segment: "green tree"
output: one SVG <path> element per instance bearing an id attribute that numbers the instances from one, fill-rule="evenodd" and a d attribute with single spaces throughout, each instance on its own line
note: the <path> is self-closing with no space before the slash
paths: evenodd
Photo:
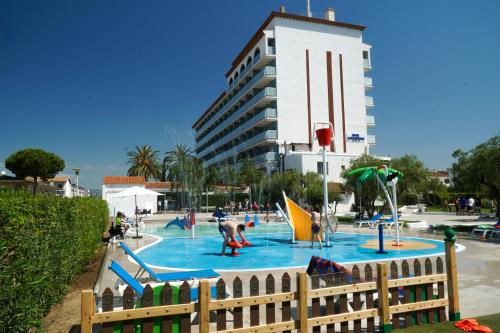
<path id="1" fill-rule="evenodd" d="M 203 189 L 205 182 L 206 172 L 202 160 L 193 157 L 186 160 L 186 164 L 187 172 L 186 183 L 185 183 L 188 194 L 188 199 L 187 203 L 190 208 L 195 208 L 199 209 L 201 202 L 201 197 Z"/>
<path id="2" fill-rule="evenodd" d="M 16 178 L 23 179 L 26 177 L 33 177 L 34 181 L 33 192 L 34 196 L 37 191 L 38 182 L 39 178 L 43 180 L 54 177 L 59 172 L 65 168 L 65 162 L 58 156 L 52 153 L 39 149 L 29 148 L 17 152 L 9 156 L 5 161 L 5 167 L 13 173 L 15 174 Z"/>
<path id="3" fill-rule="evenodd" d="M 457 160 L 452 166 L 453 181 L 458 189 L 464 191 L 480 191 L 483 187 L 496 203 L 497 207 L 500 201 L 500 136 L 496 135 L 487 141 L 466 152 L 462 150 L 456 150 L 452 156 Z M 500 216 L 499 210 L 497 208 L 497 216 Z"/>
<path id="4" fill-rule="evenodd" d="M 181 208 L 187 206 L 188 197 L 188 193 L 187 189 L 189 188 L 188 183 L 191 166 L 189 165 L 194 157 L 190 149 L 186 145 L 182 144 L 183 145 L 176 145 L 173 150 L 169 151 L 165 154 L 164 162 L 168 169 L 168 174 L 167 179 L 172 182 L 175 188 L 178 195 L 180 190 L 180 204 Z"/>
<path id="5" fill-rule="evenodd" d="M 324 203 L 323 182 L 322 175 L 314 172 L 309 172 L 302 176 L 303 190 L 302 199 L 309 205 L 319 207 L 323 207 Z M 340 193 L 334 191 L 334 185 L 330 182 L 328 185 L 328 199 L 329 203 L 340 200 Z"/>
<path id="6" fill-rule="evenodd" d="M 345 179 L 344 190 L 347 192 L 355 192 L 356 204 L 359 210 L 359 198 L 361 198 L 361 205 L 363 209 L 367 211 L 368 215 L 371 217 L 376 209 L 375 202 L 379 196 L 383 196 L 381 189 L 380 192 L 378 186 L 376 179 L 371 180 L 361 184 L 356 181 L 357 177 L 351 177 L 347 176 L 347 173 L 354 169 L 371 166 L 383 165 L 388 163 L 367 154 L 364 154 L 357 158 L 352 160 L 348 169 L 344 170 L 341 175 Z"/>
<path id="7" fill-rule="evenodd" d="M 417 157 L 413 155 L 403 155 L 405 156 L 393 159 L 390 164 L 391 167 L 403 173 L 405 177 L 400 177 L 397 186 L 398 203 L 405 204 L 416 204 L 419 196 L 426 197 L 429 191 L 435 190 L 428 187 L 431 181 L 431 173 Z"/>
<path id="8" fill-rule="evenodd" d="M 243 164 L 239 172 L 239 180 L 240 184 L 247 185 L 250 189 L 249 196 L 249 200 L 251 203 L 257 199 L 261 188 L 262 188 L 263 181 L 265 174 L 263 171 L 256 169 L 253 160 L 249 158 L 243 160 Z M 260 184 L 260 189 L 258 188 Z"/>
<path id="9" fill-rule="evenodd" d="M 143 176 L 147 182 L 150 178 L 155 179 L 160 179 L 161 175 L 161 165 L 159 161 L 158 155 L 159 151 L 153 150 L 149 145 L 144 145 L 140 147 L 138 145 L 134 151 L 130 151 L 126 154 L 129 156 L 129 160 L 127 163 L 131 165 L 129 169 L 127 174 L 130 176 Z"/>
<path id="10" fill-rule="evenodd" d="M 303 194 L 302 177 L 300 173 L 295 170 L 288 170 L 283 173 L 274 173 L 271 178 L 272 187 L 274 188 L 273 196 L 281 199 L 283 190 L 287 196 L 297 201 L 302 198 Z"/>
<path id="11" fill-rule="evenodd" d="M 446 195 L 442 194 L 447 193 L 447 189 L 445 185 L 438 178 L 434 177 L 428 177 L 425 182 L 425 188 L 426 190 L 424 194 L 423 193 L 425 202 L 434 206 L 440 205 L 442 202 L 440 201 L 448 200 Z"/>

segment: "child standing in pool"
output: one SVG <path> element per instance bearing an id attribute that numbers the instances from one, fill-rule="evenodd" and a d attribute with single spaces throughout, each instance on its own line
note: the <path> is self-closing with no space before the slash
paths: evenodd
<path id="1" fill-rule="evenodd" d="M 316 238 L 318 240 L 320 249 L 322 248 L 322 240 L 320 235 L 321 227 L 321 216 L 317 207 L 314 207 L 311 211 L 311 215 L 312 227 L 311 225 L 312 230 L 311 247 L 314 248 L 314 242 Z"/>

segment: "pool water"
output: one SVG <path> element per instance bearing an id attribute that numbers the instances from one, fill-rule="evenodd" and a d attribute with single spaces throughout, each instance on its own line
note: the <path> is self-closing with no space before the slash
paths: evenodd
<path id="1" fill-rule="evenodd" d="M 294 244 L 290 244 L 291 232 L 287 225 L 266 224 L 245 230 L 245 236 L 252 246 L 239 249 L 240 257 L 221 256 L 222 239 L 215 225 L 196 225 L 196 237 L 192 239 L 190 230 L 182 230 L 174 226 L 167 229 L 162 227 L 141 229 L 143 233 L 159 237 L 158 241 L 137 251 L 138 255 L 151 267 L 182 270 L 211 268 L 216 270 L 227 271 L 277 269 L 304 267 L 308 265 L 311 256 L 318 256 L 344 264 L 437 255 L 444 253 L 444 242 L 435 240 L 411 237 L 401 237 L 402 240 L 412 240 L 432 244 L 432 248 L 413 250 L 387 250 L 388 254 L 377 254 L 374 249 L 360 247 L 370 240 L 377 239 L 379 235 L 336 232 L 331 239 L 332 247 L 318 249 L 318 242 L 313 249 L 310 242 L 300 241 Z M 393 236 L 386 235 L 384 239 L 393 239 Z M 230 248 L 226 248 L 226 253 L 230 254 Z"/>

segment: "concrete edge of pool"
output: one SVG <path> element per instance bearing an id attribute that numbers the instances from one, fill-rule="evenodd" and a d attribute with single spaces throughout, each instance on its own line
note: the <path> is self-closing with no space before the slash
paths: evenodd
<path id="1" fill-rule="evenodd" d="M 426 257 L 441 256 L 445 254 L 444 252 L 438 252 L 436 253 L 421 255 L 413 255 L 394 258 L 365 260 L 361 261 L 335 261 L 338 263 L 344 265 L 350 265 L 362 263 L 367 263 L 380 262 L 394 260 L 398 261 Z M 299 265 L 297 266 L 283 266 L 268 268 L 270 267 L 260 268 L 248 268 L 226 269 L 222 269 L 214 268 L 214 270 L 221 272 L 232 272 L 243 271 L 248 272 L 271 271 L 293 269 L 299 269 L 306 268 L 308 265 Z M 151 243 L 139 248 L 134 251 L 134 253 L 138 254 L 143 251 L 160 243 L 160 242 L 165 239 L 159 236 L 145 233 L 140 234 L 156 239 Z M 184 268 L 164 266 L 153 265 L 146 262 L 149 267 L 158 269 L 178 271 L 188 271 L 196 268 Z M 413 239 L 444 243 L 444 240 L 429 239 L 421 237 L 414 237 L 412 236 L 408 237 L 404 236 L 400 239 Z M 371 236 L 374 234 L 350 232 L 337 232 L 340 234 L 362 235 Z M 456 243 L 456 252 L 458 253 L 465 250 L 466 246 Z M 139 265 L 129 256 L 127 256 L 128 260 L 136 265 Z M 199 236 L 199 238 L 204 237 L 213 237 L 213 235 L 208 235 L 204 236 Z M 190 237 L 173 237 L 176 238 L 183 238 L 190 239 Z M 392 238 L 394 236 L 387 236 Z"/>

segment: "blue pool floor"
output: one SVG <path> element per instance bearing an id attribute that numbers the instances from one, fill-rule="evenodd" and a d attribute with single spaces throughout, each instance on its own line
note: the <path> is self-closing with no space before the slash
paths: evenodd
<path id="1" fill-rule="evenodd" d="M 202 236 L 191 239 L 188 233 L 183 233 L 185 237 L 177 237 L 178 233 L 172 238 L 161 238 L 151 245 L 139 250 L 138 254 L 148 265 L 159 268 L 185 270 L 192 269 L 204 269 L 211 268 L 216 270 L 229 271 L 278 269 L 304 267 L 309 263 L 311 256 L 319 256 L 341 264 L 345 264 L 438 255 L 444 253 L 444 243 L 436 240 L 411 237 L 401 237 L 402 240 L 414 240 L 435 245 L 431 248 L 416 250 L 407 250 L 401 249 L 387 250 L 388 254 L 377 254 L 374 249 L 360 247 L 370 240 L 377 239 L 378 235 L 370 234 L 344 233 L 340 232 L 335 233 L 331 240 L 333 246 L 320 249 L 317 241 L 311 249 L 311 242 L 301 241 L 290 244 L 290 232 L 277 231 L 260 233 L 256 230 L 246 235 L 252 246 L 238 249 L 240 256 L 236 257 L 229 256 L 230 248 L 226 250 L 227 256 L 221 256 L 222 242 L 222 237 L 217 234 Z M 395 238 L 386 234 L 385 239 Z"/>

